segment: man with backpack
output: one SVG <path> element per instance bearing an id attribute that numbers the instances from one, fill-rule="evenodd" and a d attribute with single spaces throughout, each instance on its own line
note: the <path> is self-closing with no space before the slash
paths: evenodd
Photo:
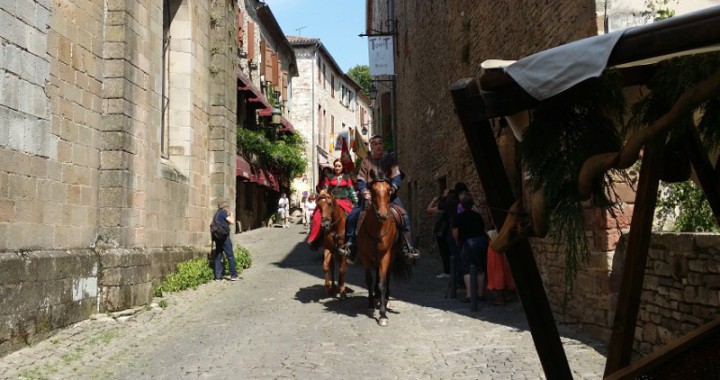
<path id="1" fill-rule="evenodd" d="M 238 276 L 231 238 L 229 237 L 230 225 L 235 223 L 234 217 L 227 202 L 221 201 L 218 205 L 218 209 L 213 218 L 210 229 L 212 240 L 215 245 L 214 252 L 214 267 L 215 281 L 222 281 L 224 274 L 224 270 L 222 257 L 223 253 L 227 259 L 229 265 L 230 275 L 230 280 L 235 281 L 239 280 Z"/>

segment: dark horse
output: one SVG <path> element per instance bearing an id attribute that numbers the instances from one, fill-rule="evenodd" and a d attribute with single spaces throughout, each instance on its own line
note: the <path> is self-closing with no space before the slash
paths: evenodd
<path id="1" fill-rule="evenodd" d="M 379 296 L 379 314 L 378 325 L 387 327 L 388 321 L 386 313 L 390 290 L 389 284 L 391 274 L 395 279 L 405 280 L 409 279 L 411 272 L 411 266 L 397 253 L 398 241 L 398 223 L 399 215 L 396 216 L 390 205 L 392 187 L 388 179 L 381 177 L 377 177 L 371 172 L 371 181 L 368 187 L 371 193 L 371 207 L 365 211 L 365 216 L 358 228 L 357 237 L 357 245 L 363 267 L 365 271 L 365 279 L 368 292 L 368 307 L 373 313 L 375 308 L 375 298 Z M 374 282 L 372 272 L 376 272 Z"/>
<path id="2" fill-rule="evenodd" d="M 345 236 L 346 214 L 345 210 L 337 204 L 335 197 L 323 190 L 319 195 L 316 201 L 316 206 L 321 216 L 321 225 L 322 243 L 324 250 L 323 269 L 325 276 L 325 287 L 327 296 L 333 296 L 336 289 L 341 299 L 346 298 L 346 292 L 344 280 L 347 266 L 347 264 L 343 256 L 338 253 L 338 247 L 344 244 Z M 339 269 L 337 288 L 335 288 L 335 268 Z"/>

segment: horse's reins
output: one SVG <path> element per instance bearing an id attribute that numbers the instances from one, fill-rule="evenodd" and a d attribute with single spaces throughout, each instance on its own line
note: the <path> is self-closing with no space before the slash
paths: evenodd
<path id="1" fill-rule="evenodd" d="M 335 218 L 332 214 L 331 217 L 331 222 L 327 228 L 326 229 L 326 233 L 331 231 L 333 226 L 334 226 L 339 223 L 340 219 L 341 218 Z M 333 214 L 336 212 L 336 206 L 337 204 L 335 198 L 333 196 L 330 206 Z M 341 236 L 337 234 L 333 234 L 333 242 L 337 247 L 337 243 Z M 322 196 L 322 198 L 326 200 L 328 196 Z M 326 228 L 321 228 L 324 229 Z"/>
<path id="2" fill-rule="evenodd" d="M 390 224 L 385 231 L 383 234 L 381 229 L 381 233 L 376 239 L 378 245 L 381 243 L 383 238 L 389 234 L 390 226 Z M 379 222 L 381 220 L 376 202 L 375 202 L 371 200 L 372 205 L 377 219 L 378 219 Z M 367 229 L 366 225 L 367 224 L 363 223 L 363 228 L 367 234 L 371 237 L 373 237 Z M 389 208 L 390 206 L 388 205 L 388 213 L 391 214 L 392 212 Z M 392 215 L 388 215 L 389 218 Z"/>

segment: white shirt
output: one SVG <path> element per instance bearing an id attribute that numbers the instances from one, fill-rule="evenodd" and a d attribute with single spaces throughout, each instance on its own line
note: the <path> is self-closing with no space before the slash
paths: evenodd
<path id="1" fill-rule="evenodd" d="M 288 198 L 280 198 L 278 202 L 278 209 L 282 209 L 287 210 L 289 209 L 289 203 Z"/>

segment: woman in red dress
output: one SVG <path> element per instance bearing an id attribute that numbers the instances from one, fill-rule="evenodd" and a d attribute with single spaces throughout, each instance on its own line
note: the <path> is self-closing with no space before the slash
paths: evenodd
<path id="1" fill-rule="evenodd" d="M 344 172 L 343 165 L 340 159 L 336 159 L 333 163 L 333 172 L 323 178 L 317 190 L 325 190 L 336 198 L 336 201 L 348 214 L 357 202 L 357 196 L 350 175 Z M 310 232 L 308 239 L 309 244 L 313 250 L 317 249 L 316 239 L 319 237 L 321 218 L 317 211 L 313 214 Z"/>

